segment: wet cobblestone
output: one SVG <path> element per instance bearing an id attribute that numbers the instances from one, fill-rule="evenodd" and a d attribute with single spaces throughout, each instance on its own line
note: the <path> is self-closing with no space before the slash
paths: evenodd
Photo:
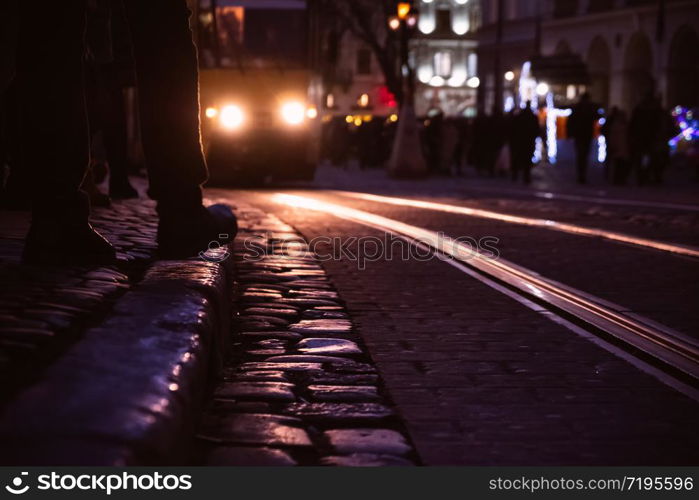
<path id="1" fill-rule="evenodd" d="M 91 222 L 117 248 L 119 261 L 115 267 L 78 266 L 53 268 L 22 265 L 20 259 L 24 238 L 30 222 L 29 214 L 24 212 L 2 212 L 3 220 L 0 226 L 0 278 L 3 284 L 0 293 L 0 406 L 7 402 L 17 391 L 31 383 L 48 363 L 79 338 L 87 328 L 96 324 L 103 318 L 117 298 L 121 297 L 140 277 L 148 264 L 154 260 L 157 220 L 153 202 L 146 200 L 115 201 L 112 207 L 94 209 Z"/>
<path id="2" fill-rule="evenodd" d="M 414 465 L 418 459 L 384 389 L 372 361 L 355 331 L 342 302 L 314 257 L 309 256 L 304 242 L 291 227 L 255 209 L 238 206 L 241 235 L 235 242 L 239 312 L 232 338 L 233 348 L 221 379 L 204 414 L 199 432 L 199 449 L 195 460 L 201 463 L 223 465 L 306 465 L 353 466 Z M 258 247 L 266 250 L 263 259 L 251 261 L 243 243 L 245 238 L 254 239 Z"/>

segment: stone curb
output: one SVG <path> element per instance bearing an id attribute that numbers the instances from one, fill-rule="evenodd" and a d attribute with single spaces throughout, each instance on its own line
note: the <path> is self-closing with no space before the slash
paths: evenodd
<path id="1" fill-rule="evenodd" d="M 142 281 L 119 299 L 103 324 L 87 331 L 84 337 L 50 367 L 40 381 L 20 394 L 0 418 L 0 464 L 23 465 L 151 465 L 182 464 L 188 455 L 193 431 L 200 413 L 211 371 L 219 369 L 230 320 L 228 265 L 198 260 L 155 262 Z"/>

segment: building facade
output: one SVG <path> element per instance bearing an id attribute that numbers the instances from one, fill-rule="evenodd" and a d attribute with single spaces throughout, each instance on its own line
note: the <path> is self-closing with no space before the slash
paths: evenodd
<path id="1" fill-rule="evenodd" d="M 432 110 L 439 110 L 446 115 L 474 115 L 476 111 L 476 100 L 479 81 L 477 73 L 476 34 L 481 22 L 480 0 L 415 0 L 412 7 L 419 12 L 418 24 L 413 31 L 410 43 L 410 61 L 416 74 L 415 103 L 417 115 L 425 115 Z M 378 115 L 390 115 L 397 112 L 397 104 L 386 88 L 384 76 L 373 52 L 368 45 L 348 29 L 338 34 L 336 40 L 325 38 L 323 52 L 330 55 L 332 76 L 324 80 L 331 83 L 327 89 L 327 111 L 337 114 L 353 114 L 368 112 Z M 387 28 L 382 26 L 375 26 L 376 31 Z"/>
<path id="2" fill-rule="evenodd" d="M 478 76 L 477 45 L 476 34 L 481 24 L 481 0 L 421 0 L 415 4 L 419 11 L 419 18 L 416 33 L 411 43 L 411 52 L 412 64 L 416 71 L 416 112 L 422 116 L 433 110 L 438 110 L 448 116 L 473 116 L 476 112 L 477 89 L 480 83 Z"/>
<path id="3" fill-rule="evenodd" d="M 497 103 L 496 78 L 503 80 L 502 106 L 522 99 L 522 78 L 544 84 L 539 89 L 554 91 L 556 101 L 565 104 L 575 101 L 581 92 L 589 91 L 594 101 L 605 107 L 617 106 L 628 111 L 649 91 L 657 92 L 666 108 L 678 105 L 689 107 L 699 105 L 699 0 L 494 0 L 483 4 L 483 26 L 478 36 L 481 71 L 486 74 L 478 100 L 486 110 Z M 538 75 L 535 67 L 526 64 L 536 58 L 552 61 L 572 62 L 579 61 L 586 75 L 583 83 L 577 70 L 570 82 L 558 81 L 549 87 L 545 73 Z M 499 19 L 501 24 L 499 43 L 497 36 Z M 499 53 L 500 65 L 496 64 Z"/>
<path id="4" fill-rule="evenodd" d="M 660 1 L 656 0 L 610 0 L 562 1 L 547 1 L 546 20 L 542 24 L 542 54 L 569 52 L 577 54 L 585 61 L 590 79 L 589 90 L 594 100 L 605 106 L 618 106 L 629 111 L 647 91 L 657 91 L 666 107 L 699 105 L 699 0 Z"/>
<path id="5" fill-rule="evenodd" d="M 323 51 L 326 59 L 324 83 L 324 109 L 326 113 L 337 115 L 374 115 L 387 116 L 397 112 L 397 104 L 388 91 L 383 73 L 375 55 L 369 46 L 350 31 L 346 30 L 341 32 L 327 32 L 324 42 L 326 46 Z"/>

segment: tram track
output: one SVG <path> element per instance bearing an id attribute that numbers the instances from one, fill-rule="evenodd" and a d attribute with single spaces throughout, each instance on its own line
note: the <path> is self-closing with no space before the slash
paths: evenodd
<path id="1" fill-rule="evenodd" d="M 497 259 L 475 252 L 473 248 L 443 234 L 340 204 L 324 202 L 315 198 L 277 193 L 272 198 L 276 202 L 284 205 L 322 212 L 399 236 L 414 244 L 428 247 L 444 260 L 470 275 L 539 312 L 579 333 L 584 330 L 586 336 L 593 335 L 602 341 L 602 346 L 618 355 L 617 348 L 624 350 L 623 357 L 694 399 L 699 401 L 699 342 L 695 339 L 641 316 L 626 308 L 549 279 L 535 272 L 502 259 Z"/>
<path id="2" fill-rule="evenodd" d="M 345 197 L 367 201 L 399 206 L 437 211 L 447 213 L 494 220 L 507 223 L 544 229 L 582 236 L 602 239 L 644 248 L 692 258 L 699 258 L 699 247 L 684 245 L 634 236 L 629 234 L 595 228 L 557 221 L 549 219 L 526 217 L 465 206 L 432 202 L 414 199 L 379 195 L 348 191 L 336 191 L 335 193 Z"/>

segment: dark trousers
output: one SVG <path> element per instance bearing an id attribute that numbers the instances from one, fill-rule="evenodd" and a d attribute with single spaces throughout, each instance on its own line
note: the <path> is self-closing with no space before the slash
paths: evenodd
<path id="1" fill-rule="evenodd" d="M 588 163 L 592 140 L 591 138 L 581 138 L 575 140 L 576 158 L 577 179 L 579 183 L 586 183 L 586 178 Z"/>
<path id="2" fill-rule="evenodd" d="M 89 162 L 89 145 L 84 76 L 84 43 L 86 0 L 57 1 L 53 0 L 20 1 L 20 28 L 17 66 L 23 165 L 31 171 L 34 181 L 34 217 L 42 217 L 81 197 L 79 188 Z M 188 23 L 189 15 L 185 0 L 124 0 L 134 48 L 143 143 L 150 179 L 150 195 L 159 202 L 159 211 L 202 203 L 200 184 L 206 180 L 207 172 L 200 144 L 197 59 Z"/>
<path id="3" fill-rule="evenodd" d="M 109 165 L 110 186 L 120 187 L 128 183 L 128 173 L 129 167 L 127 126 L 124 89 L 111 69 L 109 65 L 88 65 L 86 79 L 88 114 L 90 125 L 90 134 L 93 139 L 96 133 L 101 132 L 102 136 L 106 159 Z"/>
<path id="4" fill-rule="evenodd" d="M 521 149 L 515 146 L 511 146 L 511 175 L 513 181 L 517 181 L 521 172 L 525 184 L 529 184 L 531 180 L 532 159 L 534 152 L 533 150 L 525 147 Z"/>

